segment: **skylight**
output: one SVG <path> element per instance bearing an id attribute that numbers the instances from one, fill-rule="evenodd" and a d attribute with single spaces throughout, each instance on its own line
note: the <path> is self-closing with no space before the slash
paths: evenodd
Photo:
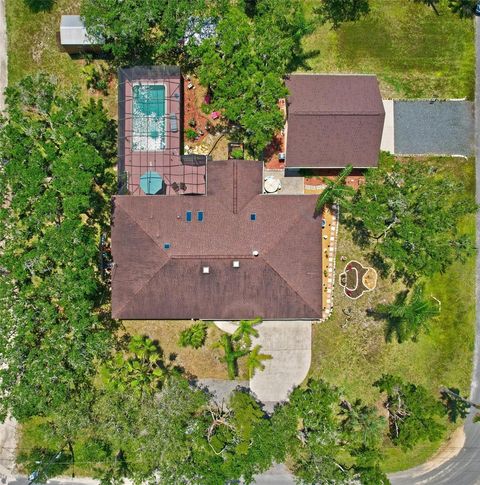
<path id="1" fill-rule="evenodd" d="M 171 245 L 170 243 L 165 243 L 164 242 L 163 247 L 165 250 L 170 249 Z"/>
<path id="2" fill-rule="evenodd" d="M 186 220 L 187 222 L 191 222 L 192 220 L 192 212 L 190 211 L 186 211 Z"/>
<path id="3" fill-rule="evenodd" d="M 204 214 L 203 211 L 198 211 L 197 214 L 197 220 L 200 222 L 202 222 L 204 218 Z"/>
<path id="4" fill-rule="evenodd" d="M 251 213 L 250 215 L 250 219 L 251 221 L 255 221 L 256 219 L 256 213 Z"/>

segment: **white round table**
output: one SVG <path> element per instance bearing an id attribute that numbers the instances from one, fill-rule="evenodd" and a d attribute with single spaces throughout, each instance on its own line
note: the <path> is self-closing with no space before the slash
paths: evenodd
<path id="1" fill-rule="evenodd" d="M 281 188 L 281 184 L 280 180 L 277 179 L 272 177 L 269 177 L 265 179 L 264 186 L 265 192 L 269 193 L 273 193 L 277 191 Z"/>

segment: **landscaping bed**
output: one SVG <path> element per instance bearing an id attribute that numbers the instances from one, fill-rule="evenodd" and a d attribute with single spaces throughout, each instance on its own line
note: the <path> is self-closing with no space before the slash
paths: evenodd
<path id="1" fill-rule="evenodd" d="M 223 333 L 215 324 L 209 323 L 208 328 L 207 339 L 202 347 L 198 349 L 188 347 L 184 348 L 179 346 L 178 342 L 181 331 L 191 326 L 194 322 L 190 320 L 182 321 L 171 320 L 139 321 L 134 320 L 123 322 L 126 331 L 131 334 L 144 335 L 148 336 L 159 344 L 165 358 L 183 369 L 187 375 L 196 378 L 228 379 L 226 364 L 221 360 L 222 350 L 213 347 Z M 244 379 L 247 375 L 245 364 L 245 359 L 239 359 L 239 379 Z"/>

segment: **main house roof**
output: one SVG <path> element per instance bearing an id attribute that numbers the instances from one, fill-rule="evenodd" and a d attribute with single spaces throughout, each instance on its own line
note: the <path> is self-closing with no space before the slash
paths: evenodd
<path id="1" fill-rule="evenodd" d="M 376 76 L 364 75 L 345 75 L 293 74 L 285 81 L 290 93 L 287 100 L 286 167 L 319 168 L 343 168 L 350 163 L 356 168 L 365 168 L 377 165 L 385 115 L 383 104 Z"/>
<path id="2" fill-rule="evenodd" d="M 154 196 L 115 196 L 112 234 L 112 249 L 114 264 L 112 275 L 112 314 L 114 318 L 129 319 L 239 319 L 259 316 L 265 319 L 322 318 L 322 241 L 320 219 L 314 216 L 316 195 L 292 195 L 272 196 L 262 194 L 262 165 L 258 161 L 212 161 L 207 166 L 208 195 L 176 197 Z M 187 222 L 187 212 L 191 213 L 191 221 Z M 198 212 L 202 212 L 203 220 L 198 220 Z M 238 262 L 239 267 L 234 267 L 234 261 Z"/>

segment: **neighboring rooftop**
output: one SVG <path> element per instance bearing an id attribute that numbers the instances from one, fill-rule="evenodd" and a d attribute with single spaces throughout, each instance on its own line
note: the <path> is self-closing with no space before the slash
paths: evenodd
<path id="1" fill-rule="evenodd" d="M 258 161 L 229 161 L 208 162 L 208 195 L 203 197 L 143 197 L 115 196 L 112 235 L 112 250 L 114 265 L 112 276 L 112 314 L 114 318 L 129 319 L 239 319 L 260 316 L 266 319 L 313 319 L 322 317 L 322 240 L 320 218 L 314 218 L 316 195 L 308 195 L 275 197 L 262 194 L 262 165 Z"/>
<path id="2" fill-rule="evenodd" d="M 119 69 L 119 166 L 120 192 L 135 195 L 145 195 L 140 178 L 152 173 L 161 177 L 161 193 L 166 195 L 185 194 L 206 194 L 205 165 L 206 157 L 182 157 L 182 86 L 180 69 L 175 66 L 137 66 L 139 67 Z"/>
<path id="3" fill-rule="evenodd" d="M 287 104 L 286 167 L 317 168 L 343 168 L 350 163 L 357 169 L 377 166 L 385 114 L 376 76 L 364 75 L 332 75 L 310 74 L 291 74 L 286 83 L 289 93 Z"/>

